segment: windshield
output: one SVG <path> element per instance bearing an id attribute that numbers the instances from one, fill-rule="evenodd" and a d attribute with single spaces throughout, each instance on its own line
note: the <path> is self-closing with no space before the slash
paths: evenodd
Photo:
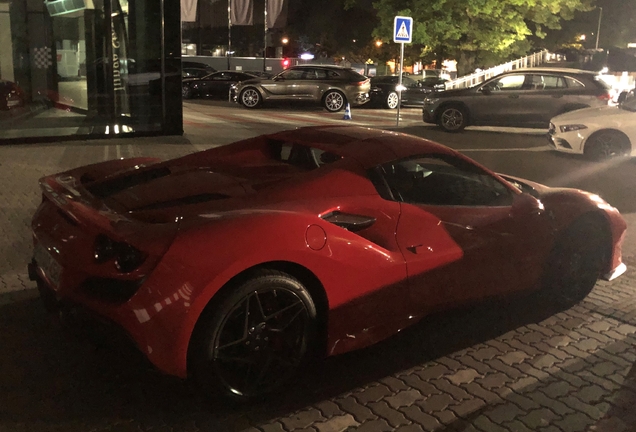
<path id="1" fill-rule="evenodd" d="M 623 109 L 630 111 L 636 112 L 636 95 L 632 89 L 627 95 L 624 101 L 620 104 L 620 108 Z"/>

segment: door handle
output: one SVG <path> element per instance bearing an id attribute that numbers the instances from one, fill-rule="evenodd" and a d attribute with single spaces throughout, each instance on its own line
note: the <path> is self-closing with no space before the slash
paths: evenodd
<path id="1" fill-rule="evenodd" d="M 430 248 L 424 248 L 426 247 L 422 244 L 417 244 L 419 245 L 414 245 L 406 247 L 407 250 L 415 254 L 422 252 L 425 249 L 429 250 L 428 249 Z"/>
<path id="2" fill-rule="evenodd" d="M 519 95 L 510 95 L 507 97 L 514 99 L 518 99 L 519 97 Z"/>
<path id="3" fill-rule="evenodd" d="M 551 96 L 554 98 L 559 98 L 563 97 L 563 94 L 555 94 Z"/>

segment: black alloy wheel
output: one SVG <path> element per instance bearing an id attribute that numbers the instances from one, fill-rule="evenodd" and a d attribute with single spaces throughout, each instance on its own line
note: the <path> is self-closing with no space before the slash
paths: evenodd
<path id="1" fill-rule="evenodd" d="M 439 126 L 446 132 L 458 132 L 463 130 L 467 125 L 467 115 L 464 109 L 460 105 L 452 104 L 442 107 L 440 112 L 438 122 Z"/>
<path id="2" fill-rule="evenodd" d="M 193 375 L 204 390 L 214 390 L 235 401 L 244 402 L 261 397 L 279 388 L 289 381 L 305 363 L 314 346 L 317 313 L 315 305 L 308 291 L 299 281 L 286 273 L 270 270 L 264 270 L 259 272 L 225 297 L 214 310 L 205 326 L 193 363 Z"/>
<path id="3" fill-rule="evenodd" d="M 593 288 L 600 277 L 604 266 L 609 256 L 611 246 L 601 218 L 590 215 L 586 215 L 573 222 L 561 235 L 557 240 L 548 260 L 544 284 L 544 289 L 559 302 L 569 306 L 583 299 Z"/>
<path id="4" fill-rule="evenodd" d="M 628 138 L 623 134 L 617 131 L 606 130 L 604 131 L 597 132 L 588 139 L 585 148 L 585 154 L 592 159 L 598 161 L 602 161 L 625 156 L 628 155 L 631 150 L 631 145 Z"/>

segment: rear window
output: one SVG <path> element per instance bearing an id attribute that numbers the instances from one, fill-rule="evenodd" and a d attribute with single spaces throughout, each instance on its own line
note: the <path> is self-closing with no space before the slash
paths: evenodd
<path id="1" fill-rule="evenodd" d="M 607 82 L 603 80 L 603 78 L 599 76 L 595 76 L 594 80 L 598 87 L 599 87 L 606 90 L 610 90 L 612 87 Z"/>
<path id="2" fill-rule="evenodd" d="M 581 88 L 585 87 L 585 85 L 579 81 L 575 79 L 570 77 L 566 77 L 566 82 L 569 88 Z"/>
<path id="3" fill-rule="evenodd" d="M 348 70 L 351 76 L 354 81 L 364 81 L 368 78 L 367 77 L 363 75 L 352 69 L 351 69 L 349 70 Z"/>
<path id="4" fill-rule="evenodd" d="M 269 144 L 272 158 L 277 161 L 292 165 L 303 170 L 311 170 L 319 168 L 324 165 L 340 160 L 341 156 L 320 149 L 291 142 L 271 140 Z"/>

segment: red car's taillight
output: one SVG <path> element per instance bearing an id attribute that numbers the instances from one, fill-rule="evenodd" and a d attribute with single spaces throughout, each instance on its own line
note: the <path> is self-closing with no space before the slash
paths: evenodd
<path id="1" fill-rule="evenodd" d="M 103 263 L 114 260 L 116 268 L 123 273 L 128 273 L 138 268 L 146 260 L 146 255 L 129 244 L 122 242 L 115 242 L 105 235 L 99 234 L 94 242 L 94 258 L 97 263 Z"/>

